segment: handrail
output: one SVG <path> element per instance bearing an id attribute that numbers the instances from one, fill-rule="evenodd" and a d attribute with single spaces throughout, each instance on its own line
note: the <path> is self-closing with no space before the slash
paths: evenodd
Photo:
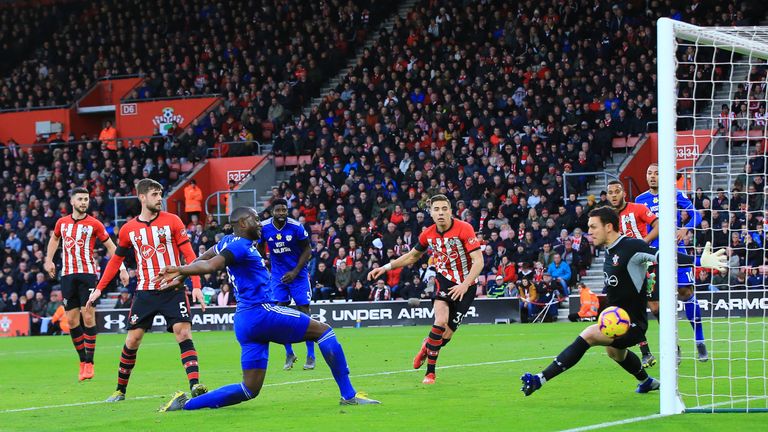
<path id="1" fill-rule="evenodd" d="M 221 221 L 222 217 L 228 217 L 229 214 L 227 206 L 231 206 L 231 204 L 234 199 L 234 195 L 249 193 L 253 195 L 254 206 L 257 201 L 258 197 L 256 189 L 244 189 L 242 190 L 222 190 L 211 193 L 205 200 L 204 208 L 206 213 L 216 218 L 219 225 L 221 225 Z M 216 197 L 216 212 L 208 212 L 210 199 Z M 222 213 L 222 206 L 221 197 L 223 194 L 228 195 L 228 201 Z"/>
<path id="2" fill-rule="evenodd" d="M 148 102 L 169 100 L 188 99 L 208 98 L 217 97 L 222 97 L 222 94 L 218 93 L 210 93 L 212 94 L 192 95 L 182 95 L 162 97 L 146 98 L 124 99 L 119 100 L 122 103 L 127 103 Z"/>
<path id="3" fill-rule="evenodd" d="M 563 199 L 567 200 L 568 194 L 568 187 L 567 176 L 603 176 L 604 182 L 607 188 L 608 181 L 608 177 L 609 177 L 615 180 L 620 180 L 618 176 L 614 174 L 604 171 L 598 172 L 587 172 L 567 173 L 563 173 Z"/>
<path id="4" fill-rule="evenodd" d="M 94 143 L 100 144 L 101 140 L 96 137 L 91 139 L 66 141 L 62 142 L 33 143 L 29 144 L 20 143 L 13 141 L 19 147 L 31 148 L 54 147 L 62 147 L 73 146 L 81 144 Z M 114 140 L 124 142 L 130 140 L 136 141 L 145 139 L 149 140 L 155 138 L 166 139 L 170 136 L 152 135 L 145 135 L 141 136 L 118 137 Z M 4 146 L 0 146 L 0 150 L 8 146 L 8 142 L 7 141 Z"/>
<path id="5" fill-rule="evenodd" d="M 646 123 L 646 134 L 651 132 L 649 126 L 652 124 L 656 125 L 656 129 L 658 132 L 658 121 L 653 121 Z"/>
<path id="6" fill-rule="evenodd" d="M 638 184 L 632 176 L 625 176 L 624 179 L 629 181 L 629 195 L 628 193 L 629 200 L 634 200 L 635 196 L 636 196 L 633 192 L 633 186 L 639 191 L 640 189 Z"/>
<path id="7" fill-rule="evenodd" d="M 39 107 L 34 107 L 12 108 L 0 109 L 0 114 L 7 113 L 22 112 L 37 111 L 53 109 L 63 109 L 70 108 L 72 104 L 67 104 L 63 105 L 55 105 Z"/>

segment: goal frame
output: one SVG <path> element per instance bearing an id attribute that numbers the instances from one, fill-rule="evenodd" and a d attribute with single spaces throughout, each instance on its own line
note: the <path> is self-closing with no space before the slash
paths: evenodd
<path id="1" fill-rule="evenodd" d="M 741 36 L 738 32 L 754 30 L 759 27 L 701 27 L 662 17 L 657 22 L 657 72 L 658 134 L 659 196 L 659 219 L 664 220 L 677 220 L 676 196 L 677 90 L 676 65 L 677 38 L 688 41 L 726 50 L 760 59 L 768 59 L 768 45 Z M 679 414 L 685 412 L 745 412 L 768 411 L 764 409 L 687 409 L 679 393 L 677 361 L 678 328 L 677 311 L 677 289 L 676 224 L 662 224 L 659 233 L 659 328 L 660 377 L 661 381 L 659 411 L 661 415 Z"/>

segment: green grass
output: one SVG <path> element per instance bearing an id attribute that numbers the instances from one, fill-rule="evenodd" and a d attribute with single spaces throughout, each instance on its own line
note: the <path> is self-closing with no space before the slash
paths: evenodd
<path id="1" fill-rule="evenodd" d="M 591 349 L 579 364 L 527 399 L 521 395 L 519 377 L 525 371 L 539 372 L 586 324 L 560 324 L 464 326 L 439 358 L 437 385 L 427 387 L 420 384 L 423 372 L 410 369 L 411 360 L 428 329 L 423 327 L 340 329 L 336 332 L 345 349 L 356 388 L 384 402 L 382 406 L 339 407 L 338 391 L 326 365 L 319 358 L 316 371 L 304 371 L 299 367 L 287 373 L 281 369 L 284 354 L 282 346 L 272 345 L 272 359 L 263 391 L 255 400 L 223 409 L 160 414 L 155 411 L 175 390 L 187 388 L 177 345 L 169 334 L 146 335 L 129 385 L 128 400 L 117 404 L 96 403 L 13 412 L 8 410 L 104 400 L 114 390 L 118 357 L 125 335 L 99 335 L 97 347 L 95 380 L 77 383 L 77 359 L 68 336 L 0 339 L 0 430 L 193 431 L 235 429 L 295 431 L 375 431 L 501 430 L 552 431 L 653 414 L 658 411 L 658 394 L 640 395 L 633 393 L 636 381 L 597 349 Z M 231 332 L 195 333 L 194 337 L 200 360 L 202 381 L 212 388 L 240 381 L 239 348 Z M 617 430 L 725 430 L 738 423 L 743 429 L 762 430 L 767 418 L 759 414 L 690 414 L 619 426 Z M 694 361 L 686 358 L 681 368 L 690 374 Z M 294 346 L 302 362 L 305 347 Z M 681 327 L 683 337 L 691 330 Z M 714 355 L 722 355 L 715 346 Z M 650 372 L 658 374 L 658 366 Z"/>

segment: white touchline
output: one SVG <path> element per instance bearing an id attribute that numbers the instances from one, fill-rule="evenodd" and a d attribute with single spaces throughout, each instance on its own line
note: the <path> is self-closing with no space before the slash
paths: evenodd
<path id="1" fill-rule="evenodd" d="M 513 359 L 487 362 L 451 365 L 441 366 L 440 369 L 446 369 L 483 366 L 541 360 L 551 359 L 555 357 L 551 356 L 547 356 L 518 359 Z M 91 405 L 105 403 L 104 401 L 91 401 L 83 402 L 33 407 L 2 410 L 0 414 L 21 412 L 57 408 Z M 328 381 L 333 380 L 333 377 L 326 377 L 312 379 L 266 384 L 262 387 L 273 387 L 298 384 Z M 389 371 L 355 375 L 350 375 L 351 379 L 358 378 L 418 372 L 420 370 L 412 369 L 404 369 L 406 370 Z M 127 398 L 126 401 L 160 398 L 169 395 L 149 395 Z"/>

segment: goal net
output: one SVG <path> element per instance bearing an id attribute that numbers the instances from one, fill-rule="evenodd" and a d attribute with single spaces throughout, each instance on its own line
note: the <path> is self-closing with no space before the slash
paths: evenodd
<path id="1" fill-rule="evenodd" d="M 768 411 L 768 341 L 766 331 L 768 303 L 766 288 L 766 236 L 768 232 L 766 184 L 766 76 L 768 53 L 768 27 L 699 27 L 662 18 L 658 23 L 658 131 L 660 246 L 661 254 L 659 268 L 660 324 L 661 413 L 743 411 Z M 679 226 L 667 222 L 678 219 L 676 195 L 680 189 L 690 198 L 703 221 L 689 230 L 683 242 L 686 253 L 700 255 L 705 242 L 712 242 L 715 249 L 728 248 L 729 269 L 722 273 L 693 268 L 695 296 L 687 306 L 676 290 L 678 275 L 675 252 L 678 247 L 676 236 Z M 696 302 L 699 306 L 704 340 L 698 340 L 688 318 L 692 315 L 697 320 Z M 708 350 L 706 362 L 698 345 L 702 341 Z M 679 224 L 687 223 L 685 214 Z"/>

